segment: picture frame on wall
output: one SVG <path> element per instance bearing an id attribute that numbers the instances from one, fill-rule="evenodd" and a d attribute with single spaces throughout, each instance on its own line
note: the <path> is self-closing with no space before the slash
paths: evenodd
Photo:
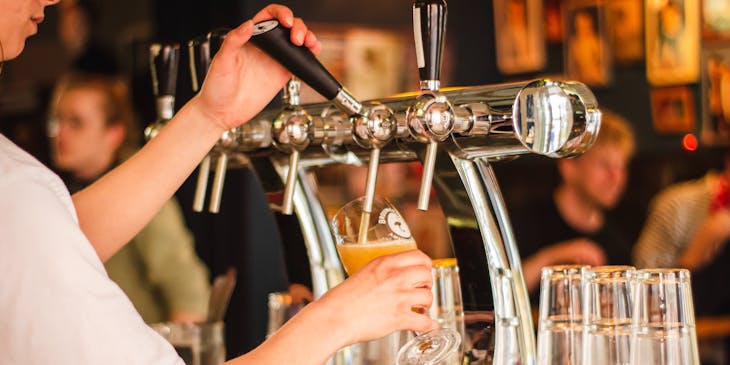
<path id="1" fill-rule="evenodd" d="M 656 132 L 662 134 L 683 133 L 694 132 L 696 123 L 693 92 L 689 86 L 675 86 L 671 87 L 653 89 L 650 94 L 653 125 Z"/>
<path id="2" fill-rule="evenodd" d="M 611 34 L 612 53 L 617 63 L 627 64 L 641 61 L 644 57 L 644 9 L 643 0 L 612 0 L 607 4 L 608 17 L 608 28 Z"/>
<path id="3" fill-rule="evenodd" d="M 720 43 L 703 48 L 702 57 L 702 78 L 701 89 L 702 111 L 702 127 L 700 137 L 703 144 L 710 145 L 730 145 L 730 42 Z"/>
<path id="4" fill-rule="evenodd" d="M 560 43 L 563 39 L 562 19 L 561 6 L 561 0 L 544 0 L 543 6 L 545 22 L 545 37 L 548 43 Z"/>
<path id="5" fill-rule="evenodd" d="M 700 32 L 699 0 L 646 0 L 645 5 L 645 33 L 646 63 L 647 79 L 652 86 L 664 86 L 695 83 L 699 79 L 700 67 Z"/>
<path id="6" fill-rule="evenodd" d="M 702 19 L 703 17 L 702 30 L 703 38 L 708 39 L 730 39 L 730 0 L 702 0 Z"/>
<path id="7" fill-rule="evenodd" d="M 380 98 L 415 89 L 418 85 L 418 73 L 412 31 L 408 29 L 380 29 L 371 27 L 321 23 L 313 23 L 308 26 L 316 33 L 319 41 L 322 45 L 322 51 L 316 57 L 334 77 L 342 82 L 355 95 L 362 100 Z M 307 84 L 302 84 L 300 94 L 301 103 L 313 103 L 327 101 Z M 447 46 L 444 50 L 444 59 L 442 67 L 442 80 L 448 80 L 450 68 L 450 50 Z M 402 70 L 412 70 L 407 73 Z"/>
<path id="8" fill-rule="evenodd" d="M 543 22 L 543 0 L 493 0 L 497 64 L 499 71 L 504 74 L 519 74 L 539 71 L 545 68 L 546 64 L 545 36 Z"/>
<path id="9" fill-rule="evenodd" d="M 564 56 L 566 78 L 579 81 L 591 86 L 605 86 L 610 83 L 612 76 L 612 62 L 606 28 L 606 2 L 598 0 L 574 0 L 563 3 Z"/>

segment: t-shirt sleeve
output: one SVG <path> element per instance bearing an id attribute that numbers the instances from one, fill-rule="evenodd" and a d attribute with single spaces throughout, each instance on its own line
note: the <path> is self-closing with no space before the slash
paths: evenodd
<path id="1" fill-rule="evenodd" d="M 41 179 L 27 178 L 21 174 L 0 179 L 0 260 L 0 333 L 0 344 L 4 361 L 16 364 L 183 364 L 171 345 L 146 325 L 117 285 L 108 278 L 101 262 L 69 210 L 58 196 Z"/>

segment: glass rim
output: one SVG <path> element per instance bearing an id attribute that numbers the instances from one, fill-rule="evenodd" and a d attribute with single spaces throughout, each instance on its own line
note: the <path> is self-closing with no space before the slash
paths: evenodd
<path id="1" fill-rule="evenodd" d="M 654 281 L 670 283 L 672 282 L 689 283 L 692 275 L 688 269 L 680 268 L 652 268 L 650 269 L 645 269 L 637 270 L 635 276 L 637 281 L 646 282 L 652 282 Z"/>
<path id="2" fill-rule="evenodd" d="M 559 274 L 563 277 L 568 276 L 572 276 L 576 275 L 580 277 L 585 269 L 590 269 L 590 265 L 580 265 L 576 264 L 574 265 L 554 265 L 546 266 L 541 269 L 541 279 L 547 279 Z"/>
<path id="3" fill-rule="evenodd" d="M 347 208 L 358 203 L 360 203 L 364 201 L 365 200 L 365 196 L 360 196 L 351 200 L 342 206 L 334 215 L 335 216 L 336 216 L 346 208 Z M 373 197 L 373 201 L 381 200 L 387 204 L 387 205 L 394 206 L 390 200 L 385 197 L 381 195 L 375 194 Z"/>
<path id="4" fill-rule="evenodd" d="M 591 267 L 584 271 L 586 275 L 586 279 L 595 279 L 599 278 L 603 279 L 608 278 L 621 278 L 630 279 L 635 276 L 636 270 L 635 266 L 625 265 L 605 265 L 601 266 L 597 266 Z"/>

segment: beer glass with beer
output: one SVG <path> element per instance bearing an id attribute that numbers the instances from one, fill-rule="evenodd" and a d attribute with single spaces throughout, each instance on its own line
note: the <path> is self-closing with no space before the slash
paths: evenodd
<path id="1" fill-rule="evenodd" d="M 383 197 L 375 196 L 371 212 L 365 212 L 363 208 L 364 198 L 355 199 L 344 206 L 336 213 L 331 223 L 337 242 L 337 249 L 344 268 L 350 276 L 378 257 L 390 254 L 417 249 L 416 243 L 404 219 L 391 203 Z M 446 364 L 460 348 L 461 337 L 457 331 L 449 328 L 441 328 L 418 335 L 404 345 L 399 352 L 397 365 L 418 364 Z M 424 313 L 424 308 L 413 308 L 415 312 Z"/>

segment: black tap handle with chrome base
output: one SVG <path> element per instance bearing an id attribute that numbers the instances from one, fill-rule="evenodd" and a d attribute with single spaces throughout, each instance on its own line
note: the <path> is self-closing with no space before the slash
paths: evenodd
<path id="1" fill-rule="evenodd" d="M 176 88 L 177 75 L 180 53 L 180 48 L 179 44 L 152 44 L 150 47 L 150 64 L 153 81 L 153 91 L 155 96 L 166 96 L 164 95 L 174 96 Z"/>
<path id="2" fill-rule="evenodd" d="M 413 4 L 413 13 L 414 35 L 420 78 L 420 87 L 422 94 L 407 112 L 408 125 L 412 135 L 419 141 L 427 143 L 426 153 L 423 163 L 423 171 L 418 201 L 418 208 L 423 211 L 428 209 L 431 188 L 434 173 L 438 142 L 445 140 L 454 128 L 454 115 L 452 107 L 446 97 L 439 93 L 440 85 L 440 71 L 446 27 L 447 6 L 445 0 L 415 0 Z"/>
<path id="3" fill-rule="evenodd" d="M 275 59 L 296 76 L 311 87 L 325 98 L 334 102 L 349 115 L 358 113 L 361 107 L 360 103 L 350 96 L 342 86 L 316 58 L 306 46 L 297 46 L 291 43 L 291 32 L 289 28 L 284 27 L 276 20 L 268 20 L 256 24 L 251 40 L 252 43 Z"/>
<path id="4" fill-rule="evenodd" d="M 150 54 L 149 62 L 152 79 L 153 93 L 155 97 L 157 120 L 145 128 L 144 135 L 147 140 L 154 138 L 169 120 L 173 117 L 174 111 L 175 95 L 180 54 L 180 48 L 179 44 L 172 44 L 152 43 L 149 48 Z"/>
<path id="5" fill-rule="evenodd" d="M 421 89 L 425 89 L 423 83 L 427 81 L 435 81 L 437 84 L 440 79 L 440 73 L 445 31 L 446 31 L 447 7 L 445 0 L 416 0 L 413 4 L 414 36 L 416 45 L 417 61 L 422 85 Z M 431 87 L 425 87 L 431 90 L 435 89 Z M 438 91 L 438 85 L 434 88 Z"/>

